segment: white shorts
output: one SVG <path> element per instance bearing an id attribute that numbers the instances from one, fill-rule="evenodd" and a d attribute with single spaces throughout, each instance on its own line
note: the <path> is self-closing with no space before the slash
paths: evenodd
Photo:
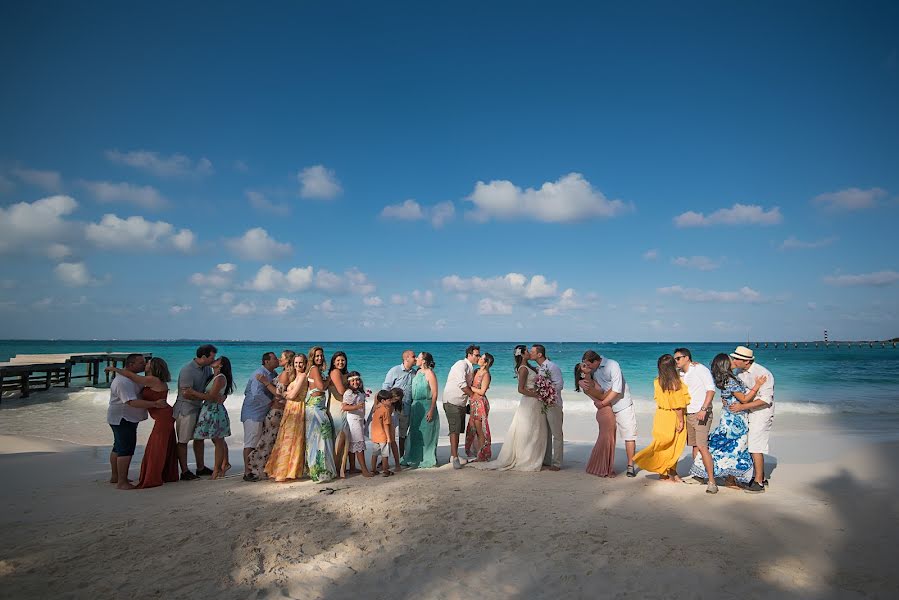
<path id="1" fill-rule="evenodd" d="M 177 442 L 183 444 L 193 441 L 194 432 L 200 411 L 197 412 L 179 416 L 175 418 L 175 427 Z"/>
<path id="2" fill-rule="evenodd" d="M 620 411 L 615 413 L 617 428 L 619 437 L 625 441 L 636 441 L 637 437 L 637 422 L 635 409 L 633 404 L 628 407 Z"/>
<path id="3" fill-rule="evenodd" d="M 382 458 L 389 458 L 390 444 L 388 443 L 374 443 L 376 449 L 373 456 L 378 456 Z"/>
<path id="4" fill-rule="evenodd" d="M 748 451 L 752 454 L 765 454 L 769 453 L 769 440 L 774 418 L 774 411 L 773 406 L 765 409 L 751 411 L 748 416 L 748 424 L 749 428 L 748 437 Z"/>
<path id="5" fill-rule="evenodd" d="M 244 448 L 250 448 L 255 449 L 260 441 L 263 429 L 263 423 L 251 420 L 243 421 L 244 437 Z"/>

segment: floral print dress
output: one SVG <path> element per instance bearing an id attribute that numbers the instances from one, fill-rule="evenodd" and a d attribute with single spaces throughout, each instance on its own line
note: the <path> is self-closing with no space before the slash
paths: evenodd
<path id="1" fill-rule="evenodd" d="M 336 475 L 337 471 L 334 459 L 334 432 L 331 420 L 327 412 L 327 402 L 322 391 L 317 388 L 311 388 L 308 392 L 305 403 L 305 414 L 306 428 L 305 432 L 306 454 L 306 465 L 310 477 L 314 482 L 323 483 L 331 481 Z"/>
<path id="2" fill-rule="evenodd" d="M 225 438 L 231 435 L 230 426 L 230 420 L 226 409 L 223 403 L 216 402 L 204 401 L 200 412 L 194 432 L 194 439 L 199 440 Z M 220 377 L 226 377 L 220 373 L 210 380 L 205 389 L 207 393 L 211 390 L 216 379 Z"/>
<path id="3" fill-rule="evenodd" d="M 742 483 L 747 483 L 753 478 L 754 468 L 748 449 L 748 421 L 744 412 L 734 413 L 724 410 L 718 425 L 710 434 L 708 446 L 714 463 L 714 477 L 732 476 Z M 746 395 L 746 387 L 738 379 L 731 377 L 721 394 L 728 407 L 739 401 L 734 395 L 735 391 Z M 701 456 L 698 453 L 689 474 L 701 478 L 708 478 Z"/>
<path id="4" fill-rule="evenodd" d="M 477 438 L 477 434 L 474 420 L 478 419 L 482 420 L 485 437 L 484 445 L 477 454 L 477 461 L 488 461 L 492 459 L 491 438 L 490 429 L 488 419 L 490 407 L 487 397 L 476 394 L 473 394 L 470 399 L 471 412 L 466 431 L 465 444 L 466 456 L 473 457 L 472 450 Z M 473 380 L 472 387 L 479 388 L 484 374 L 480 369 Z"/>

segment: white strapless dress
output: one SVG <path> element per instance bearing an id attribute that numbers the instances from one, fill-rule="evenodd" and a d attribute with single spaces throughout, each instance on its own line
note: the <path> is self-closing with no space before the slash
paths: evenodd
<path id="1" fill-rule="evenodd" d="M 475 468 L 526 471 L 540 471 L 543 465 L 547 441 L 547 422 L 542 410 L 542 403 L 536 398 L 522 395 L 510 427 L 503 441 L 502 448 L 496 460 L 484 463 L 474 463 Z M 536 375 L 530 368 L 527 373 L 526 389 L 533 391 Z"/>

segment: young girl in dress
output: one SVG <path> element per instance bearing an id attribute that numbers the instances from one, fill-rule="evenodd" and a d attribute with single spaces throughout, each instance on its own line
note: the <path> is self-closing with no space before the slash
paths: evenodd
<path id="1" fill-rule="evenodd" d="M 350 456 L 355 458 L 359 463 L 363 477 L 373 477 L 366 465 L 364 454 L 365 449 L 364 426 L 365 395 L 363 382 L 360 373 L 356 371 L 352 371 L 347 374 L 348 389 L 343 393 L 343 400 L 340 408 L 346 414 L 348 443 Z"/>

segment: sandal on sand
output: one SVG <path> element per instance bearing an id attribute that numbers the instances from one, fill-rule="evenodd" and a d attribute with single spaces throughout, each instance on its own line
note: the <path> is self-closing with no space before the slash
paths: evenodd
<path id="1" fill-rule="evenodd" d="M 394 475 L 393 471 L 387 470 L 382 473 L 383 478 L 384 477 L 388 477 Z"/>

